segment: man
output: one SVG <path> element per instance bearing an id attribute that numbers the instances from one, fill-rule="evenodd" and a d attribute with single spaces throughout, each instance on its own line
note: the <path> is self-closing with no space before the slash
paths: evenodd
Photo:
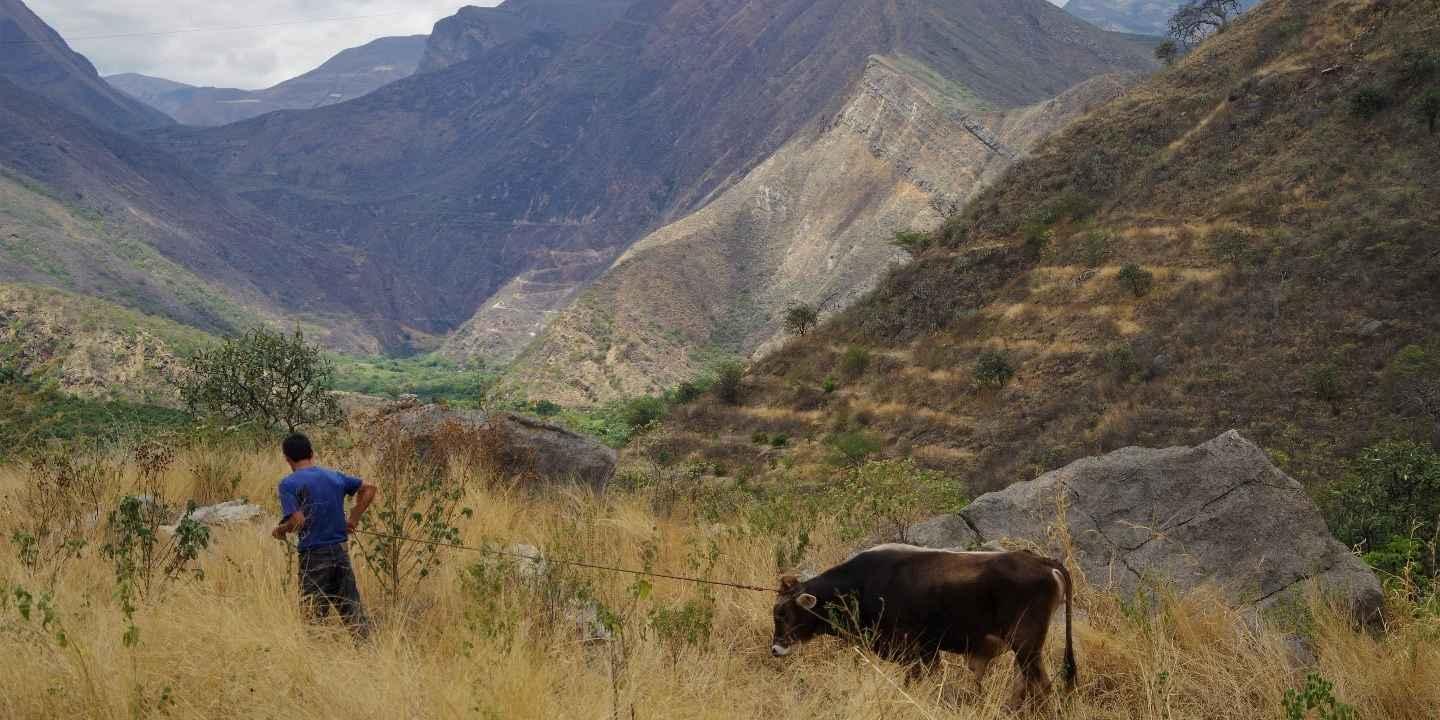
<path id="1" fill-rule="evenodd" d="M 299 532 L 299 581 L 306 611 L 312 621 L 322 621 L 332 605 L 358 639 L 369 637 L 369 623 L 361 602 L 347 547 L 348 538 L 376 496 L 377 488 L 356 478 L 316 465 L 311 441 L 304 435 L 296 433 L 283 440 L 282 449 L 292 472 L 279 483 L 278 490 L 283 519 L 271 535 L 283 541 L 290 532 Z M 344 505 L 345 496 L 355 496 L 356 500 L 347 521 Z"/>

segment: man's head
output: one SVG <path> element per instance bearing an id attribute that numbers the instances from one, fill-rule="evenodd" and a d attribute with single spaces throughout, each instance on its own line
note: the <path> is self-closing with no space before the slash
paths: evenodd
<path id="1" fill-rule="evenodd" d="M 314 455 L 312 446 L 308 437 L 299 433 L 294 433 L 285 438 L 282 444 L 282 449 L 287 461 L 293 467 L 311 461 Z"/>
<path id="2" fill-rule="evenodd" d="M 823 632 L 826 626 L 824 620 L 816 613 L 817 597 L 806 591 L 804 583 L 792 575 L 785 575 L 781 580 L 779 593 L 773 609 L 774 623 L 774 633 L 772 641 L 772 655 L 779 658 L 788 655 L 794 647 Z"/>

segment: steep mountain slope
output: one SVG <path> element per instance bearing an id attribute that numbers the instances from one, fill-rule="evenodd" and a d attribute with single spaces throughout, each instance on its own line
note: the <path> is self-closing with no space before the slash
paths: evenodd
<path id="1" fill-rule="evenodd" d="M 300 113 L 279 113 L 217 129 L 167 131 L 156 139 L 274 215 L 321 237 L 345 237 L 372 263 L 425 281 L 377 288 L 388 320 L 428 332 L 446 332 L 468 321 L 487 341 L 482 352 L 509 355 L 532 338 L 547 318 L 640 237 L 703 206 L 796 136 L 837 111 L 873 55 L 908 56 L 992 106 L 1007 107 L 1044 100 L 1095 74 L 1150 66 L 1144 48 L 1085 25 L 1042 0 L 750 1 L 636 0 L 620 19 L 593 33 L 556 24 L 548 29 L 468 45 L 469 60 L 404 79 L 349 104 Z M 521 284 L 534 284 L 533 300 L 517 313 L 504 301 Z M 574 4 L 511 1 L 505 9 L 556 8 Z"/>
<path id="2" fill-rule="evenodd" d="M 171 382 L 181 370 L 180 357 L 217 341 L 214 337 L 186 326 L 100 301 L 95 298 L 33 285 L 0 283 L 0 354 L 24 373 L 49 372 L 65 394 L 92 400 L 120 400 L 172 406 L 180 402 Z"/>
<path id="3" fill-rule="evenodd" d="M 171 123 L 165 115 L 119 92 L 104 82 L 90 62 L 70 49 L 63 39 L 19 0 L 0 0 L 0 78 L 66 107 L 101 127 L 129 131 L 163 126 Z"/>
<path id="4" fill-rule="evenodd" d="M 267 89 L 250 91 L 227 88 L 197 87 L 137 74 L 124 74 L 105 77 L 108 83 L 125 93 L 159 110 L 180 123 L 201 126 L 224 125 L 279 110 L 323 107 L 363 96 L 389 83 L 414 74 L 429 38 L 422 36 L 381 38 L 359 47 L 345 50 L 315 69 Z"/>
<path id="5" fill-rule="evenodd" d="M 507 0 L 494 7 L 465 6 L 454 15 L 436 23 L 419 67 L 419 72 L 430 72 L 473 59 L 499 47 L 523 40 L 533 34 L 556 34 L 572 36 L 589 36 L 601 31 L 622 17 L 635 0 Z"/>
<path id="6" fill-rule="evenodd" d="M 1159 36 L 1167 32 L 1169 19 L 1185 0 L 1070 0 L 1064 7 L 1069 12 L 1104 29 L 1125 32 Z M 1248 8 L 1260 0 L 1242 0 L 1241 7 Z"/>
<path id="7" fill-rule="evenodd" d="M 827 453 L 862 452 L 869 443 L 957 474 L 978 491 L 1029 477 L 1078 457 L 1131 444 L 1188 445 L 1233 427 L 1262 443 L 1289 472 L 1312 484 L 1335 477 L 1340 460 L 1379 438 L 1412 433 L 1427 438 L 1434 420 L 1410 417 L 1390 401 L 1381 372 L 1401 347 L 1440 336 L 1440 140 L 1423 117 L 1440 91 L 1440 1 L 1269 0 L 1181 62 L 1054 136 L 943 227 L 936 248 L 886 278 L 875 292 L 811 336 L 795 340 L 754 367 L 735 407 L 710 399 L 678 410 L 663 441 L 672 457 L 696 456 L 761 473 L 777 460 L 750 443 L 752 433 L 789 434 L 788 477 L 819 481 L 828 476 Z"/>
<path id="8" fill-rule="evenodd" d="M 696 375 L 716 355 L 746 355 L 774 339 L 787 306 L 802 303 L 838 311 L 866 292 L 905 254 L 889 242 L 896 228 L 930 231 L 1049 132 L 1120 93 L 1132 78 L 1101 76 L 1039 106 L 1010 111 L 982 111 L 963 88 L 947 86 L 912 60 L 874 57 L 848 101 L 820 135 L 793 140 L 702 210 L 654 233 L 629 250 L 612 269 L 551 325 L 540 341 L 521 355 L 509 379 L 527 394 L 573 405 L 657 392 Z M 465 328 L 447 347 L 467 339 Z"/>

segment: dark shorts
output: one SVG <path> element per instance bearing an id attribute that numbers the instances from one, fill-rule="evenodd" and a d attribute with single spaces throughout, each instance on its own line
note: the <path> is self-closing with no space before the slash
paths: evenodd
<path id="1" fill-rule="evenodd" d="M 299 553 L 299 581 L 303 605 L 312 622 L 322 622 L 333 607 L 347 626 L 357 637 L 364 638 L 369 634 L 369 622 L 360 599 L 353 569 L 346 546 L 342 544 L 306 550 Z"/>

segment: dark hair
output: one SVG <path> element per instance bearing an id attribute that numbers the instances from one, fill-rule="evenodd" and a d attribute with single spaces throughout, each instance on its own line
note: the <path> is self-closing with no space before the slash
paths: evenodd
<path id="1" fill-rule="evenodd" d="M 298 462 L 313 458 L 313 448 L 308 437 L 299 433 L 294 433 L 285 438 L 282 447 L 285 457 L 292 462 Z"/>

